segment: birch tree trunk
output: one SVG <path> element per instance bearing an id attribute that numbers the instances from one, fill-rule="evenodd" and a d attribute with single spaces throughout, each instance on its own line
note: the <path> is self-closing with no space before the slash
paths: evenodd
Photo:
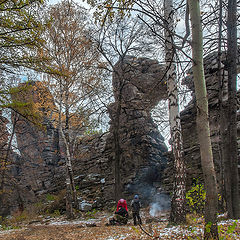
<path id="1" fill-rule="evenodd" d="M 217 193 L 216 176 L 214 168 L 212 150 L 211 144 L 209 123 L 208 116 L 208 103 L 206 87 L 203 64 L 203 42 L 201 21 L 200 12 L 199 0 L 188 0 L 190 16 L 191 16 L 192 36 L 192 44 L 193 66 L 193 73 L 195 90 L 197 105 L 197 125 L 198 137 L 200 146 L 201 162 L 206 192 L 205 215 L 204 213 L 205 220 L 205 224 L 204 239 L 219 239 L 218 235 L 217 220 L 218 199 Z"/>
<path id="2" fill-rule="evenodd" d="M 240 217 L 239 185 L 238 170 L 237 142 L 237 93 L 236 89 L 237 81 L 237 65 L 236 61 L 237 57 L 237 15 L 237 0 L 228 0 L 228 8 L 227 31 L 227 60 L 228 82 L 228 140 L 228 158 L 224 160 L 226 170 L 225 175 L 227 179 L 225 186 L 226 192 L 230 194 L 230 196 L 227 200 L 227 208 L 229 217 L 236 219 Z"/>
<path id="3" fill-rule="evenodd" d="M 174 25 L 174 21 L 173 14 L 174 16 L 173 4 L 173 0 L 165 0 L 164 5 L 164 11 L 165 19 L 167 22 L 165 30 L 165 59 L 167 67 L 167 84 L 169 107 L 169 119 L 171 135 L 171 141 L 172 149 L 174 157 L 174 168 L 175 176 L 171 206 L 170 222 L 173 222 L 178 224 L 186 222 L 185 202 L 186 198 L 186 171 L 185 164 L 183 158 L 183 149 L 181 128 L 179 108 L 178 93 L 178 89 L 176 75 L 175 55 L 174 42 L 174 37 L 173 37 L 175 29 Z"/>
<path id="4" fill-rule="evenodd" d="M 62 117 L 61 119 L 62 111 L 62 95 L 60 101 L 59 120 L 59 131 L 64 143 L 65 147 L 65 151 L 66 157 L 65 155 L 66 165 L 66 211 L 68 218 L 73 218 L 74 216 L 73 207 L 73 203 L 74 201 L 74 206 L 77 207 L 77 197 L 73 174 L 72 164 L 72 160 L 69 145 L 69 143 L 68 143 L 65 135 L 62 128 Z"/>

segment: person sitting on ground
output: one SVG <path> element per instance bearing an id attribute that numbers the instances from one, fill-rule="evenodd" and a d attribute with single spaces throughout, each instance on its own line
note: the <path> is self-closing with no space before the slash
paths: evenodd
<path id="1" fill-rule="evenodd" d="M 122 225 L 127 224 L 128 218 L 128 212 L 125 208 L 120 205 L 117 212 L 116 210 L 115 213 L 115 214 L 113 218 L 109 220 L 111 221 L 109 221 L 110 223 L 110 225 L 114 225 L 118 224 Z"/>
<path id="2" fill-rule="evenodd" d="M 137 225 L 137 221 L 138 219 L 138 224 L 142 224 L 142 221 L 140 216 L 140 212 L 141 204 L 139 200 L 139 196 L 137 195 L 135 195 L 134 198 L 131 203 L 132 211 L 133 218 L 134 222 L 134 225 Z"/>
<path id="3" fill-rule="evenodd" d="M 124 207 L 120 206 L 119 207 L 118 211 L 115 212 L 116 221 L 121 224 L 127 224 L 128 218 L 128 212 Z"/>

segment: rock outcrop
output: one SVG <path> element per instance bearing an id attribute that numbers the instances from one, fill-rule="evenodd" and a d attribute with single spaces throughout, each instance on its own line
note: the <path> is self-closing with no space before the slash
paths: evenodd
<path id="1" fill-rule="evenodd" d="M 120 167 L 119 167 L 122 197 L 129 199 L 134 194 L 140 194 L 142 200 L 150 201 L 153 196 L 161 189 L 164 181 L 165 190 L 171 191 L 172 183 L 174 174 L 171 168 L 171 160 L 163 139 L 151 117 L 151 111 L 160 100 L 168 98 L 165 80 L 165 66 L 160 64 L 156 61 L 145 58 L 135 58 L 129 56 L 116 64 L 112 82 L 115 101 L 108 108 L 110 119 L 110 127 L 109 132 L 99 135 L 80 137 L 78 141 L 73 163 L 76 187 L 79 193 L 80 208 L 86 211 L 92 207 L 102 207 L 114 203 L 115 162 L 116 150 L 115 146 L 116 132 L 119 140 Z M 18 151 L 11 151 L 10 156 L 11 161 L 7 168 L 12 180 L 12 197 L 10 202 L 6 202 L 6 207 L 1 209 L 0 215 L 5 214 L 11 209 L 22 208 L 28 203 L 38 201 L 40 196 L 45 193 L 53 193 L 65 188 L 65 164 L 64 155 L 61 151 L 64 147 L 59 136 L 57 128 L 52 120 L 54 106 L 52 97 L 48 89 L 39 82 L 32 82 L 25 97 L 33 103 L 31 110 L 37 112 L 36 116 L 41 120 L 41 126 L 33 125 L 34 118 L 29 121 L 18 115 L 16 125 L 15 134 L 18 147 Z M 184 144 L 184 157 L 187 164 L 187 186 L 190 187 L 194 178 L 201 176 L 201 162 L 196 127 L 196 100 L 193 92 L 193 99 L 181 114 L 181 120 Z M 215 166 L 216 166 L 218 181 L 221 182 L 221 166 L 219 154 L 219 126 L 218 71 L 217 56 L 214 52 L 206 58 L 204 62 L 209 105 L 211 136 Z M 0 131 L 5 133 L 0 141 L 1 147 L 3 147 L 8 138 L 8 134 L 6 130 L 7 119 L 1 116 L 1 120 L 5 123 L 1 126 Z M 193 90 L 193 80 L 190 70 L 189 75 L 185 80 L 186 85 Z M 223 76 L 226 77 L 225 66 L 225 58 L 222 54 Z M 223 99 L 226 100 L 226 87 L 223 87 Z M 15 115 L 12 116 L 12 123 Z"/>
<path id="2" fill-rule="evenodd" d="M 115 65 L 115 71 L 113 75 L 113 87 L 115 102 L 109 106 L 110 120 L 110 134 L 107 140 L 107 144 L 111 143 L 112 154 L 111 161 L 114 165 L 114 138 L 113 133 L 118 124 L 119 132 L 119 142 L 121 155 L 120 158 L 120 170 L 121 182 L 126 194 L 130 194 L 139 193 L 142 198 L 150 199 L 156 190 L 156 186 L 160 187 L 162 180 L 162 174 L 167 162 L 167 158 L 164 155 L 167 151 L 163 138 L 159 132 L 156 124 L 154 124 L 150 111 L 158 104 L 160 100 L 167 98 L 166 79 L 164 78 L 165 66 L 159 64 L 156 60 L 152 60 L 145 58 L 135 58 L 129 56 Z M 113 164 L 111 169 L 114 169 Z"/>
<path id="3" fill-rule="evenodd" d="M 222 170 L 220 154 L 220 148 L 219 144 L 220 138 L 220 125 L 219 92 L 218 62 L 218 53 L 212 53 L 204 58 L 204 69 L 206 82 L 207 92 L 209 107 L 209 119 L 211 135 L 211 139 L 213 154 L 213 158 L 217 175 L 217 179 L 221 187 L 222 179 Z M 193 98 L 186 108 L 181 112 L 181 121 L 183 137 L 184 149 L 184 157 L 187 164 L 187 184 L 188 188 L 192 185 L 192 181 L 202 175 L 200 155 L 199 144 L 198 144 L 196 124 L 196 116 L 197 112 L 196 105 L 196 100 L 194 92 L 193 79 L 192 72 L 190 68 L 188 75 L 183 82 L 192 90 L 192 96 Z M 226 56 L 224 52 L 221 57 L 221 76 L 223 80 L 222 92 L 223 102 L 226 102 L 227 98 L 227 71 L 225 70 L 226 62 Z M 240 128 L 238 125 L 238 133 L 240 139 Z M 240 67 L 239 61 L 238 59 L 238 63 Z M 239 115 L 238 120 L 239 122 Z"/>
<path id="4" fill-rule="evenodd" d="M 156 61 L 145 58 L 137 59 L 133 57 L 127 57 L 121 62 L 120 60 L 115 66 L 115 72 L 113 75 L 113 86 L 115 101 L 108 108 L 109 114 L 111 119 L 109 133 L 104 134 L 97 139 L 96 137 L 84 138 L 79 144 L 77 158 L 75 164 L 75 168 L 78 175 L 76 181 L 83 193 L 87 191 L 89 198 L 97 199 L 99 197 L 105 202 L 114 202 L 114 193 L 115 151 L 114 138 L 113 134 L 119 117 L 119 129 L 118 133 L 120 150 L 120 170 L 121 187 L 123 192 L 122 197 L 127 198 L 132 198 L 132 195 L 137 193 L 141 195 L 142 200 L 150 200 L 161 185 L 163 172 L 167 162 L 166 154 L 167 148 L 162 137 L 152 119 L 150 112 L 161 99 L 166 99 L 166 85 L 163 78 L 165 67 Z M 120 110 L 118 111 L 118 105 Z"/>
<path id="5" fill-rule="evenodd" d="M 14 124 L 14 139 L 16 148 L 12 148 L 8 161 L 7 169 L 6 171 L 9 177 L 8 184 L 11 185 L 11 196 L 7 197 L 10 201 L 6 205 L 9 211 L 20 208 L 20 209 L 27 204 L 39 201 L 41 195 L 45 193 L 55 192 L 61 189 L 65 178 L 64 157 L 60 152 L 60 143 L 57 129 L 53 124 L 49 116 L 50 112 L 55 108 L 52 97 L 48 89 L 40 82 L 32 82 L 28 84 L 21 84 L 18 91 L 12 96 L 15 101 L 22 102 L 27 102 L 31 103 L 20 107 L 16 106 L 16 112 L 12 110 L 12 127 Z"/>
<path id="6" fill-rule="evenodd" d="M 86 200 L 94 207 L 106 206 L 106 201 L 110 205 L 114 200 L 114 173 L 115 151 L 113 133 L 116 123 L 116 108 L 121 97 L 119 117 L 120 121 L 119 128 L 119 135 L 121 152 L 120 161 L 120 167 L 121 185 L 124 198 L 132 198 L 132 194 L 139 193 L 143 199 L 150 200 L 161 184 L 163 171 L 167 162 L 165 154 L 167 150 L 163 139 L 151 117 L 150 110 L 162 99 L 166 99 L 166 85 L 163 78 L 165 68 L 156 61 L 145 58 L 138 59 L 131 57 L 126 57 L 123 62 L 118 62 L 115 67 L 116 71 L 113 77 L 113 85 L 115 101 L 108 108 L 111 120 L 109 132 L 104 134 L 79 138 L 73 164 L 76 186 L 80 194 L 79 201 L 86 205 Z M 57 112 L 52 97 L 48 89 L 40 82 L 31 82 L 27 87 L 20 85 L 26 89 L 19 94 L 13 95 L 14 100 L 31 102 L 25 109 L 19 108 L 20 115 L 13 113 L 12 122 L 17 119 L 15 126 L 15 133 L 18 151 L 13 153 L 10 171 L 16 185 L 14 195 L 18 196 L 10 205 L 10 209 L 24 206 L 29 203 L 38 201 L 41 195 L 48 193 L 53 193 L 65 188 L 65 164 L 63 152 L 64 148 L 54 122 L 53 112 Z M 34 114 L 27 119 L 20 116 L 28 114 L 28 110 Z M 40 121 L 40 125 L 35 124 Z M 122 88 L 120 92 L 119 85 Z"/>

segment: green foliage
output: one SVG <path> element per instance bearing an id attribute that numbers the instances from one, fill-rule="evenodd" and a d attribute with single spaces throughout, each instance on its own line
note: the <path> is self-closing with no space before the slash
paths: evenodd
<path id="1" fill-rule="evenodd" d="M 223 225 L 218 225 L 219 239 L 219 240 L 234 239 L 236 238 L 233 235 L 234 231 L 235 232 L 237 225 L 237 221 L 234 221 L 234 223 L 228 226 L 227 229 L 228 230 L 225 230 Z"/>
<path id="2" fill-rule="evenodd" d="M 204 189 L 204 185 L 201 183 L 200 183 L 199 179 L 194 179 L 195 181 L 194 185 L 192 187 L 186 194 L 187 203 L 191 212 L 194 213 L 203 213 L 204 209 L 205 202 L 206 196 L 206 192 Z"/>
<path id="3" fill-rule="evenodd" d="M 3 218 L 1 222 L 1 227 L 2 225 L 3 230 L 15 229 L 19 228 L 19 224 L 24 222 L 33 218 L 33 213 L 25 209 L 25 210 L 21 212 L 19 211 L 16 212 L 11 215 L 13 216 L 9 217 Z M 35 214 L 34 215 L 35 217 Z"/>
<path id="4" fill-rule="evenodd" d="M 130 227 L 138 234 L 140 234 L 140 233 L 139 229 L 134 226 Z"/>
<path id="5" fill-rule="evenodd" d="M 46 198 L 42 201 L 46 200 L 48 201 L 47 205 L 44 201 L 44 208 L 43 210 L 44 214 L 49 214 L 55 216 L 57 214 L 58 216 L 58 213 L 61 214 L 65 211 L 65 190 L 62 190 L 56 195 L 47 194 L 45 197 Z"/>
<path id="6" fill-rule="evenodd" d="M 16 229 L 20 229 L 20 227 L 18 226 L 12 226 L 8 225 L 10 226 L 6 225 L 0 225 L 0 230 L 9 230 Z"/>
<path id="7" fill-rule="evenodd" d="M 205 229 L 207 233 L 210 233 L 211 231 L 212 224 L 213 223 L 209 222 L 205 225 Z"/>
<path id="8" fill-rule="evenodd" d="M 52 212 L 48 211 L 50 210 L 48 208 L 45 212 L 46 215 L 50 215 L 52 217 L 59 217 L 61 215 L 60 210 L 55 210 Z"/>
<path id="9" fill-rule="evenodd" d="M 224 225 L 218 225 L 219 240 L 224 240 L 231 239 L 231 240 L 235 239 L 234 233 L 237 234 L 235 231 L 236 231 L 237 225 L 237 221 L 234 221 L 233 224 L 228 225 L 226 229 L 226 226 Z M 200 226 L 196 225 L 196 221 L 195 224 L 191 225 L 188 226 L 188 231 L 192 233 L 190 234 L 196 234 L 196 226 L 197 228 Z M 210 233 L 212 225 L 212 223 L 210 222 L 205 225 L 205 231 L 209 233 Z M 195 236 L 193 237 L 189 236 L 186 238 L 190 240 L 197 239 L 202 239 L 202 238 Z"/>
<path id="10" fill-rule="evenodd" d="M 61 215 L 60 211 L 58 210 L 54 210 L 54 211 L 53 215 L 56 216 L 56 217 Z"/>
<path id="11" fill-rule="evenodd" d="M 43 23 L 41 16 L 41 11 L 40 7 L 43 2 L 42 0 L 25 0 L 17 1 L 8 0 L 4 1 L 1 1 L 0 6 L 1 17 L 0 26 L 1 35 L 0 36 L 0 49 L 4 49 L 4 53 L 0 57 L 0 62 L 2 70 L 13 72 L 15 67 L 23 66 L 33 68 L 39 68 L 41 57 L 39 51 L 42 41 L 41 36 L 44 30 L 47 23 Z M 41 67 L 44 67 L 43 63 Z"/>
<path id="12" fill-rule="evenodd" d="M 88 211 L 86 214 L 86 216 L 90 219 L 91 218 L 95 218 L 95 214 L 99 211 L 96 209 L 91 210 L 93 211 Z"/>
<path id="13" fill-rule="evenodd" d="M 228 234 L 232 234 L 235 230 L 237 225 L 237 221 L 233 221 L 235 222 L 233 224 L 228 226 L 227 233 Z"/>
<path id="14" fill-rule="evenodd" d="M 198 218 L 200 217 L 195 214 L 187 214 L 186 217 L 186 223 L 190 225 L 196 225 L 197 223 Z"/>
<path id="15" fill-rule="evenodd" d="M 55 200 L 55 196 L 50 194 L 47 194 L 46 196 L 46 200 L 49 201 L 54 201 Z"/>
<path id="16" fill-rule="evenodd" d="M 97 134 L 101 134 L 102 132 L 102 130 L 97 131 L 99 130 L 89 129 L 85 131 L 84 135 L 91 136 Z"/>

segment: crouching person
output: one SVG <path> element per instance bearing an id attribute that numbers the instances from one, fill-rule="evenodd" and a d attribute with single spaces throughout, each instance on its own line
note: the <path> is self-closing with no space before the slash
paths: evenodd
<path id="1" fill-rule="evenodd" d="M 123 224 L 127 224 L 128 218 L 128 212 L 124 207 L 120 206 L 118 210 L 118 211 L 115 212 L 115 216 L 118 223 Z"/>
<path id="2" fill-rule="evenodd" d="M 117 225 L 115 224 L 123 225 L 127 224 L 128 220 L 128 212 L 124 207 L 120 206 L 119 206 L 118 210 L 115 213 L 114 218 L 110 219 L 110 225 Z"/>

